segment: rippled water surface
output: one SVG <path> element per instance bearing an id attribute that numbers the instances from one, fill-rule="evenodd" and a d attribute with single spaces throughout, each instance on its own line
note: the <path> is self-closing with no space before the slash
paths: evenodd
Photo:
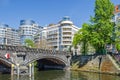
<path id="1" fill-rule="evenodd" d="M 120 80 L 120 76 L 116 76 L 103 74 L 91 73 L 86 72 L 74 71 L 67 71 L 53 70 L 49 70 L 47 71 L 37 71 L 35 72 L 35 76 L 31 78 L 30 78 L 27 76 L 22 76 L 18 77 L 16 76 L 12 76 L 9 74 L 0 74 L 0 80 Z"/>

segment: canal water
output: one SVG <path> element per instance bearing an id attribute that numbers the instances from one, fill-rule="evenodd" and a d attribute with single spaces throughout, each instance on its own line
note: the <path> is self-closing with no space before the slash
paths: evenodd
<path id="1" fill-rule="evenodd" d="M 49 71 L 45 70 L 47 71 L 36 71 L 34 77 L 29 78 L 28 76 L 22 76 L 18 77 L 16 76 L 12 76 L 9 74 L 0 74 L 0 80 L 120 80 L 120 76 L 116 76 L 103 74 L 91 73 L 86 72 L 74 71 L 68 71 L 54 70 L 47 70 Z"/>

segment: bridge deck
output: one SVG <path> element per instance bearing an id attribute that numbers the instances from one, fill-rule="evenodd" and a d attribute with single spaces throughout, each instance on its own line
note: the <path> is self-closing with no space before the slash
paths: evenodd
<path id="1" fill-rule="evenodd" d="M 72 53 L 65 51 L 51 50 L 46 49 L 34 48 L 30 48 L 23 46 L 18 46 L 4 45 L 0 45 L 0 50 L 12 51 L 17 52 L 23 52 L 27 53 L 31 52 L 36 53 L 44 53 L 57 54 L 62 54 L 67 55 Z"/>

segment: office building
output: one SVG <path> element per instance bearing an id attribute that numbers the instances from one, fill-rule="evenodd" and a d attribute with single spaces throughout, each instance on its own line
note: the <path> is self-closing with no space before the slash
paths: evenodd
<path id="1" fill-rule="evenodd" d="M 18 32 L 19 31 L 12 28 L 8 26 L 10 25 L 4 24 L 0 24 L 0 44 L 9 45 L 20 45 L 20 38 Z"/>
<path id="2" fill-rule="evenodd" d="M 58 50 L 65 51 L 69 51 L 69 49 L 72 45 L 73 38 L 75 33 L 79 30 L 79 28 L 75 26 L 68 16 L 64 16 L 66 17 L 62 17 L 64 18 L 56 24 L 50 24 L 42 29 L 43 30 L 39 32 L 39 37 L 37 38 L 39 42 L 35 43 L 37 44 L 41 44 L 44 45 L 40 47 L 40 48 L 44 46 L 47 46 L 43 48 L 48 49 Z M 75 50 L 76 49 L 72 48 L 72 51 L 75 52 Z M 76 51 L 80 53 L 80 51 L 78 50 Z"/>
<path id="3" fill-rule="evenodd" d="M 47 43 L 47 27 L 42 27 L 37 33 L 34 38 L 34 41 L 37 48 L 45 49 L 49 49 Z"/>
<path id="4" fill-rule="evenodd" d="M 35 21 L 31 20 L 21 20 L 20 23 L 19 31 L 20 33 L 20 41 L 21 45 L 25 45 L 25 39 L 29 39 L 34 40 L 34 37 L 37 32 L 38 32 L 41 27 L 37 24 L 36 25 Z"/>

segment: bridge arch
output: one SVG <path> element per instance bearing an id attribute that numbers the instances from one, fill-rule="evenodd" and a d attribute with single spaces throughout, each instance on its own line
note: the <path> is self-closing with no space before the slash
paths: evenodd
<path id="1" fill-rule="evenodd" d="M 27 65 L 36 61 L 40 59 L 42 59 L 49 58 L 58 60 L 62 62 L 66 65 L 67 65 L 67 62 L 62 59 L 58 57 L 52 56 L 42 56 L 31 60 L 24 65 Z"/>
<path id="2" fill-rule="evenodd" d="M 11 63 L 12 65 L 13 63 L 5 59 L 0 57 L 0 61 L 6 65 L 6 66 L 11 67 Z"/>
<path id="3" fill-rule="evenodd" d="M 66 66 L 68 66 L 68 62 L 67 62 L 64 60 L 58 57 L 54 56 L 40 56 L 40 57 L 33 59 L 26 63 L 25 65 L 29 65 L 29 64 L 39 60 L 46 60 L 52 62 L 52 61 L 58 63 L 58 65 L 63 65 L 65 69 Z"/>

